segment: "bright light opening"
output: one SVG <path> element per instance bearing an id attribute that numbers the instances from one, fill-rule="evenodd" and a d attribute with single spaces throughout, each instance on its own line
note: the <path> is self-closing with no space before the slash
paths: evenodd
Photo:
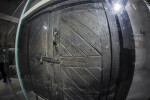
<path id="1" fill-rule="evenodd" d="M 117 4 L 114 5 L 114 10 L 116 11 L 120 11 L 121 7 L 121 5 L 117 3 Z"/>

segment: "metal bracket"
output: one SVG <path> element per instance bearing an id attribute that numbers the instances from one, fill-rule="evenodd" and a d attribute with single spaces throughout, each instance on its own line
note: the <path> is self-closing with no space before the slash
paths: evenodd
<path id="1" fill-rule="evenodd" d="M 55 58 L 45 57 L 36 56 L 35 59 L 39 60 L 42 65 L 43 61 L 50 63 L 54 63 L 59 64 L 60 63 L 60 59 L 59 58 Z"/>
<path id="2" fill-rule="evenodd" d="M 53 44 L 55 48 L 56 51 L 58 51 L 57 43 L 56 40 L 56 36 L 58 33 L 59 32 L 54 32 L 53 36 L 54 34 L 53 40 Z"/>

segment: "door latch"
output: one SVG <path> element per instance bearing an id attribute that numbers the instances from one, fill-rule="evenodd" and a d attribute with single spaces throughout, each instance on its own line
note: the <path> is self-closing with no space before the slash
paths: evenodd
<path id="1" fill-rule="evenodd" d="M 59 58 L 55 58 L 45 57 L 36 56 L 35 59 L 39 60 L 42 65 L 43 61 L 50 63 L 54 63 L 59 64 L 60 63 L 60 59 Z"/>

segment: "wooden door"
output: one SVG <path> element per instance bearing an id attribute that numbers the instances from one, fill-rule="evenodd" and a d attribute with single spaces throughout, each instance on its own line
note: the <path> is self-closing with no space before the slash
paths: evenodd
<path id="1" fill-rule="evenodd" d="M 104 0 L 53 0 L 46 6 L 44 6 L 28 18 L 23 22 L 21 33 L 19 40 L 19 63 L 22 77 L 25 88 L 31 85 L 32 89 L 36 94 L 48 99 L 53 100 L 111 100 L 120 98 L 125 99 L 129 89 L 131 82 L 134 70 L 134 60 L 135 56 L 133 35 L 130 23 L 125 9 L 119 13 L 116 14 L 113 9 L 113 6 Z"/>
<path id="2" fill-rule="evenodd" d="M 42 61 L 44 57 L 53 58 L 53 37 L 52 32 L 53 34 L 52 23 L 53 25 L 52 18 L 52 14 L 46 13 L 48 14 L 43 14 L 33 19 L 29 22 L 30 24 L 30 29 L 28 39 L 28 58 L 31 76 L 31 78 L 33 86 L 33 91 L 38 95 L 44 98 L 52 98 L 52 88 L 54 77 L 54 70 L 53 63 L 49 63 L 45 61 Z"/>
<path id="3" fill-rule="evenodd" d="M 57 12 L 56 11 L 56 15 L 55 19 L 57 19 L 55 23 L 54 29 L 56 30 L 55 35 L 56 41 L 54 49 L 54 55 L 55 57 L 60 59 L 60 64 L 56 64 L 54 65 L 55 71 L 55 92 L 56 98 L 61 98 L 65 100 L 97 100 L 101 98 L 106 95 L 108 90 L 109 84 L 111 64 L 111 55 L 110 36 L 107 22 L 106 15 L 103 9 L 101 9 L 101 3 L 97 3 L 95 4 L 79 5 L 64 9 Z"/>

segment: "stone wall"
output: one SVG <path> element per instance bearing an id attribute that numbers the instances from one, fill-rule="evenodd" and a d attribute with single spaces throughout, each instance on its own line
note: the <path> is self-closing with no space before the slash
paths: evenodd
<path id="1" fill-rule="evenodd" d="M 143 0 L 129 0 L 127 5 L 126 8 L 129 15 L 133 30 L 134 34 L 135 43 L 136 49 L 136 61 L 135 66 L 136 64 L 136 69 L 141 68 L 143 68 L 150 69 L 150 52 L 149 54 L 150 50 L 150 12 L 148 8 Z"/>

